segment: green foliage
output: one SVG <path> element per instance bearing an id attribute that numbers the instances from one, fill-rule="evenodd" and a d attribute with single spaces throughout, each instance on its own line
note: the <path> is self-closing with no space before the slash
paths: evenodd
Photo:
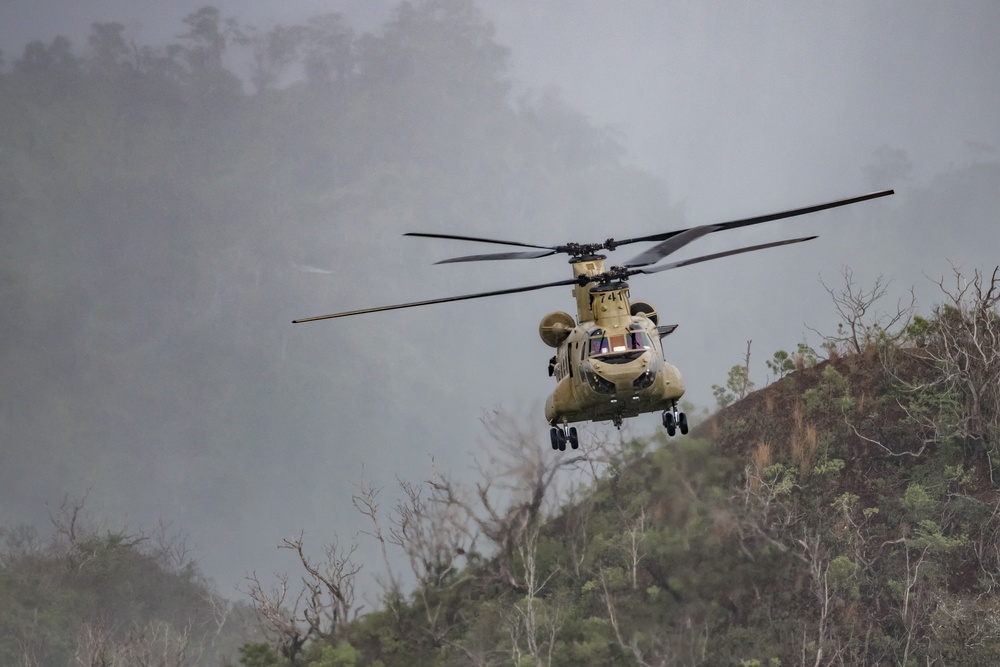
<path id="1" fill-rule="evenodd" d="M 909 548 L 920 550 L 928 550 L 934 553 L 941 553 L 949 551 L 964 544 L 966 540 L 965 536 L 953 537 L 946 536 L 938 523 L 930 519 L 921 519 L 915 528 L 913 536 L 905 541 Z"/>
<path id="2" fill-rule="evenodd" d="M 804 342 L 798 344 L 796 354 L 793 360 L 797 367 L 808 368 L 814 368 L 818 363 L 818 358 L 814 349 Z"/>
<path id="3" fill-rule="evenodd" d="M 744 397 L 753 390 L 755 385 L 749 378 L 749 370 L 746 365 L 734 365 L 729 371 L 725 388 L 716 385 L 712 385 L 712 391 L 719 407 L 721 409 L 726 407 L 736 400 Z"/>
<path id="4" fill-rule="evenodd" d="M 915 482 L 911 482 L 907 487 L 901 500 L 902 506 L 911 513 L 913 517 L 920 519 L 931 515 L 937 504 L 937 502 L 922 484 Z"/>
<path id="5" fill-rule="evenodd" d="M 781 379 L 796 369 L 794 361 L 789 353 L 783 350 L 777 350 L 774 354 L 772 359 L 766 361 L 767 368 L 774 374 L 777 379 Z"/>
<path id="6" fill-rule="evenodd" d="M 835 458 L 820 463 L 815 466 L 812 471 L 814 475 L 835 475 L 844 470 L 846 464 L 844 460 Z"/>
<path id="7" fill-rule="evenodd" d="M 904 330 L 904 340 L 909 343 L 921 347 L 926 346 L 930 338 L 933 328 L 932 321 L 925 318 L 919 315 L 915 315 L 910 323 Z"/>
<path id="8" fill-rule="evenodd" d="M 305 653 L 304 659 L 306 667 L 355 667 L 362 656 L 360 652 L 349 644 L 341 644 L 334 646 L 319 644 L 313 644 Z"/>
<path id="9" fill-rule="evenodd" d="M 244 667 L 282 667 L 285 663 L 274 651 L 267 643 L 251 643 L 243 645 L 239 650 L 240 658 L 240 664 Z"/>

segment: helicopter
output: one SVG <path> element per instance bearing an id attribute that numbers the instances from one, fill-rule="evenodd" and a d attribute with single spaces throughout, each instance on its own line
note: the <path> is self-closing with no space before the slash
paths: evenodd
<path id="1" fill-rule="evenodd" d="M 657 310 L 648 302 L 631 299 L 628 280 L 635 275 L 652 274 L 734 255 L 814 240 L 817 235 L 764 243 L 662 264 L 667 256 L 707 234 L 799 216 L 895 194 L 890 189 L 791 210 L 645 236 L 583 244 L 573 242 L 554 246 L 440 233 L 407 232 L 405 236 L 511 246 L 527 249 L 444 259 L 435 264 L 520 259 L 536 259 L 559 254 L 568 255 L 573 277 L 560 281 L 334 313 L 293 320 L 294 324 L 553 288 L 571 286 L 576 308 L 576 316 L 560 310 L 546 314 L 539 324 L 540 339 L 557 352 L 549 359 L 548 374 L 557 384 L 545 402 L 544 415 L 550 427 L 550 439 L 553 450 L 578 449 L 579 437 L 575 422 L 609 422 L 620 429 L 625 419 L 646 413 L 662 412 L 662 423 L 669 436 L 688 434 L 688 416 L 677 406 L 686 389 L 679 369 L 667 361 L 662 340 L 677 329 L 678 324 L 661 324 Z M 620 246 L 651 241 L 654 245 L 619 265 L 607 266 L 605 251 L 612 252 Z"/>

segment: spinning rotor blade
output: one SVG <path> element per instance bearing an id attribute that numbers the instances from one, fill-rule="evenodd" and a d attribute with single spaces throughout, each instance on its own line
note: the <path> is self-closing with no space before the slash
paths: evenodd
<path id="1" fill-rule="evenodd" d="M 808 241 L 817 238 L 817 236 L 805 237 L 763 244 L 731 250 L 683 260 L 663 265 L 652 266 L 647 268 L 636 268 L 631 271 L 632 274 L 650 274 L 724 257 L 768 248 Z"/>
<path id="2" fill-rule="evenodd" d="M 442 260 L 434 263 L 440 264 L 475 261 L 492 260 L 523 259 L 531 259 L 549 256 L 559 252 L 558 248 L 512 241 L 508 241 L 478 237 L 431 233 L 407 232 L 403 236 L 468 241 L 540 249 L 536 251 L 515 252 L 471 255 Z"/>
<path id="3" fill-rule="evenodd" d="M 622 266 L 627 268 L 647 266 L 655 263 L 684 246 L 697 239 L 720 228 L 718 225 L 705 225 L 682 231 L 656 245 L 627 261 Z"/>
<path id="4" fill-rule="evenodd" d="M 407 232 L 402 235 L 406 236 L 468 241 L 513 246 L 543 249 L 556 250 L 552 247 L 525 243 L 512 241 L 507 241 L 487 238 L 445 234 L 412 232 Z"/>
<path id="5" fill-rule="evenodd" d="M 895 194 L 891 189 L 816 205 L 716 224 L 617 241 L 610 239 L 598 244 L 583 245 L 574 243 L 561 246 L 547 246 L 485 238 L 433 233 L 406 233 L 407 236 L 469 241 L 529 248 L 534 250 L 464 256 L 441 261 L 436 263 L 447 263 L 486 260 L 539 258 L 558 253 L 566 253 L 578 258 L 604 249 L 613 250 L 619 246 L 639 242 L 660 242 L 632 259 L 602 275 L 590 277 L 589 282 L 606 282 L 612 280 L 624 280 L 633 275 L 654 273 L 733 255 L 811 240 L 818 237 L 813 236 L 756 245 L 702 256 L 662 265 L 655 264 L 668 255 L 700 237 L 713 232 L 798 216 Z M 294 324 L 378 312 L 525 292 L 560 286 L 581 285 L 588 281 L 584 276 L 582 283 L 579 278 L 535 285 L 349 311 L 294 320 Z"/>
<path id="6" fill-rule="evenodd" d="M 490 260 L 523 259 L 531 259 L 549 256 L 556 254 L 556 249 L 548 250 L 528 251 L 471 255 L 446 259 L 435 262 L 435 264 L 441 264 Z"/>
<path id="7" fill-rule="evenodd" d="M 578 256 L 596 253 L 601 250 L 613 250 L 620 246 L 641 242 L 661 242 L 660 246 L 652 248 L 629 260 L 624 266 L 630 267 L 647 266 L 655 263 L 692 240 L 705 234 L 799 216 L 894 194 L 894 190 L 890 189 L 790 210 L 720 223 L 620 240 L 610 239 L 600 243 L 586 244 L 570 243 L 558 246 L 548 246 L 478 237 L 446 234 L 408 232 L 406 236 L 478 242 L 537 249 L 533 252 L 529 251 L 470 255 L 442 260 L 435 263 L 440 264 L 461 262 L 515 259 L 534 259 L 562 253 Z M 663 243 L 677 238 L 688 238 L 677 245 Z M 693 237 L 685 237 L 690 233 L 694 233 Z"/>
<path id="8" fill-rule="evenodd" d="M 890 189 L 858 196 L 795 209 L 716 224 L 714 231 L 720 231 L 758 224 L 765 222 L 794 217 L 829 209 L 844 206 L 894 194 L 894 190 Z M 664 233 L 615 241 L 615 246 L 619 246 L 639 242 L 656 241 L 662 241 L 690 230 L 680 230 Z"/>
<path id="9" fill-rule="evenodd" d="M 581 284 L 578 279 L 569 279 L 555 282 L 463 295 L 348 311 L 294 320 L 293 324 L 332 319 L 376 312 L 380 312 L 445 303 L 540 290 L 552 287 L 568 286 Z M 774 247 L 807 241 L 817 238 L 816 236 L 806 237 L 762 244 L 688 259 L 668 264 L 642 268 L 628 268 L 624 274 L 616 274 L 619 280 L 635 274 L 650 274 L 732 255 Z M 712 226 L 698 228 L 702 233 L 689 239 L 688 242 L 699 236 L 710 232 Z M 593 282 L 608 279 L 608 273 L 592 278 Z"/>
<path id="10" fill-rule="evenodd" d="M 553 287 L 574 285 L 578 283 L 574 278 L 555 282 L 465 295 L 454 296 L 408 303 L 362 309 L 300 319 L 292 322 L 294 324 L 379 312 L 444 303 L 489 297 L 538 290 Z"/>

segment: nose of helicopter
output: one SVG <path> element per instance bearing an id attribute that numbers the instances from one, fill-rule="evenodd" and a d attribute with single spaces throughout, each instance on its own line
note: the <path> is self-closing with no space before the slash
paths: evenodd
<path id="1" fill-rule="evenodd" d="M 633 387 L 635 382 L 641 377 L 655 373 L 652 362 L 653 356 L 650 350 L 644 350 L 638 355 L 635 351 L 614 355 L 607 355 L 600 358 L 590 359 L 591 370 L 602 378 L 618 387 L 625 388 Z"/>

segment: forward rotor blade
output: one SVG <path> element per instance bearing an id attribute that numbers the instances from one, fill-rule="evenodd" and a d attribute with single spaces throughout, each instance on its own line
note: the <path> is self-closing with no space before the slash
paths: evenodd
<path id="1" fill-rule="evenodd" d="M 518 242 L 467 236 L 432 233 L 406 232 L 403 236 L 456 240 L 506 245 L 531 248 L 544 249 L 555 251 L 553 247 Z"/>
<path id="2" fill-rule="evenodd" d="M 714 231 L 720 231 L 758 224 L 765 222 L 794 217 L 829 209 L 844 206 L 894 194 L 894 190 L 890 189 L 858 196 L 800 208 L 716 224 Z M 664 233 L 615 241 L 615 245 L 619 246 L 638 242 L 657 241 L 665 240 L 690 230 L 680 230 Z"/>
<path id="3" fill-rule="evenodd" d="M 705 225 L 685 230 L 655 245 L 621 265 L 627 268 L 647 266 L 657 263 L 663 258 L 704 235 L 719 230 L 718 225 Z"/>
<path id="4" fill-rule="evenodd" d="M 555 282 L 486 292 L 433 299 L 415 302 L 355 310 L 294 320 L 293 324 L 345 317 L 363 314 L 395 310 L 436 304 L 467 300 L 538 290 L 553 287 L 574 285 L 578 283 L 574 278 Z"/>
<path id="5" fill-rule="evenodd" d="M 527 251 L 500 253 L 471 255 L 446 259 L 434 263 L 441 264 L 465 262 L 495 260 L 520 259 L 532 259 L 544 257 L 556 254 L 557 250 L 539 250 L 537 251 Z"/>
<path id="6" fill-rule="evenodd" d="M 651 274 L 667 270 L 738 254 L 780 246 L 803 242 L 815 239 L 817 236 L 805 237 L 763 244 L 726 251 L 698 257 L 683 260 L 663 265 L 658 265 L 646 268 L 638 268 L 633 270 L 632 274 Z"/>

